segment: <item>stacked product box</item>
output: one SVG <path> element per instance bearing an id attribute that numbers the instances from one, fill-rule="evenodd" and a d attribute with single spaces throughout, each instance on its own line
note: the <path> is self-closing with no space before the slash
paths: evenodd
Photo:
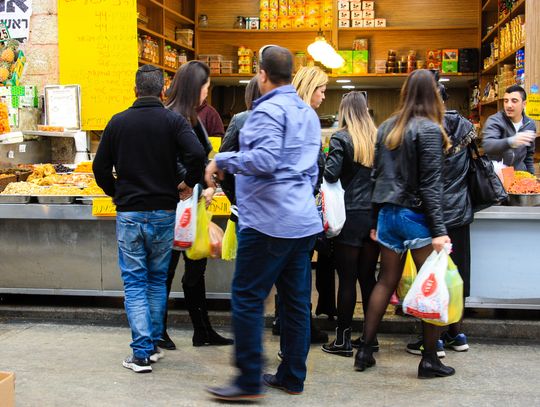
<path id="1" fill-rule="evenodd" d="M 333 0 L 260 0 L 259 7 L 259 28 L 263 30 L 290 29 L 313 28 L 331 29 L 333 18 Z"/>
<path id="2" fill-rule="evenodd" d="M 338 8 L 338 28 L 377 28 L 386 27 L 386 18 L 376 18 L 375 13 L 375 1 L 347 0 L 340 0 L 337 2 Z"/>
<path id="3" fill-rule="evenodd" d="M 442 49 L 442 62 L 441 69 L 443 73 L 453 73 L 458 72 L 458 61 L 459 49 Z"/>
<path id="4" fill-rule="evenodd" d="M 243 74 L 248 74 L 252 73 L 253 57 L 254 54 L 252 49 L 242 46 L 240 46 L 237 53 L 238 57 L 238 73 Z"/>

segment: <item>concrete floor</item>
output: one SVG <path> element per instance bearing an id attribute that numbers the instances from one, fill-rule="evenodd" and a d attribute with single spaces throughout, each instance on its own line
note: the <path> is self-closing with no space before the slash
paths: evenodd
<path id="1" fill-rule="evenodd" d="M 129 352 L 130 331 L 124 327 L 109 327 L 86 325 L 69 325 L 26 322 L 0 322 L 0 370 L 14 371 L 16 375 L 16 401 L 18 407 L 59 407 L 94 406 L 98 407 L 149 406 L 206 406 L 215 405 L 206 395 L 204 387 L 225 384 L 235 371 L 232 365 L 232 347 L 215 347 L 197 348 L 191 347 L 191 329 L 174 329 L 170 332 L 180 350 L 166 352 L 166 357 L 155 364 L 153 374 L 136 374 L 122 367 L 121 361 Z M 368 406 L 529 406 L 540 405 L 540 393 L 537 386 L 540 375 L 540 347 L 539 343 L 471 340 L 471 350 L 466 353 L 448 352 L 445 362 L 457 369 L 457 375 L 447 379 L 419 380 L 415 377 L 419 358 L 405 352 L 404 347 L 410 337 L 390 335 L 379 336 L 382 351 L 376 355 L 377 366 L 364 373 L 354 372 L 352 368 L 353 359 L 324 354 L 318 346 L 313 346 L 309 356 L 309 370 L 304 395 L 291 396 L 270 388 L 262 406 Z M 278 364 L 275 356 L 279 345 L 278 339 L 267 330 L 265 344 L 268 371 L 274 372 Z"/>

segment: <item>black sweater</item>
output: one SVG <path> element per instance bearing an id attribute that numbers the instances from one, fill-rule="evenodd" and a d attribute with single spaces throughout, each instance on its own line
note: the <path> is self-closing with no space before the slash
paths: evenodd
<path id="1" fill-rule="evenodd" d="M 179 181 L 176 164 L 178 158 L 186 168 L 185 183 L 192 187 L 202 178 L 206 154 L 188 122 L 181 116 L 165 108 L 159 99 L 154 97 L 141 97 L 128 109 L 113 116 L 105 128 L 93 165 L 93 170 L 97 183 L 109 196 L 113 197 L 118 211 L 143 211 L 175 209 L 179 196 L 177 189 Z M 117 174 L 116 180 L 112 173 L 113 165 Z"/>

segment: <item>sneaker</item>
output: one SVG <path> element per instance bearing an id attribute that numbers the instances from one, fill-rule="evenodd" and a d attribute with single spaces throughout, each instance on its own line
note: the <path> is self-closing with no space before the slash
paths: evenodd
<path id="1" fill-rule="evenodd" d="M 452 338 L 449 333 L 445 332 L 441 338 L 444 343 L 444 347 L 453 349 L 455 351 L 460 352 L 467 351 L 469 348 L 466 335 L 461 333 Z"/>
<path id="2" fill-rule="evenodd" d="M 152 368 L 150 364 L 150 359 L 148 358 L 142 359 L 138 358 L 132 355 L 126 358 L 123 362 L 123 366 L 128 369 L 130 369 L 137 373 L 148 373 L 152 372 Z"/>
<path id="3" fill-rule="evenodd" d="M 150 355 L 149 359 L 151 363 L 155 363 L 156 362 L 160 359 L 163 358 L 165 354 L 164 353 L 162 349 L 158 347 L 156 347 L 155 352 Z"/>
<path id="4" fill-rule="evenodd" d="M 418 355 L 422 355 L 422 351 L 424 350 L 423 341 L 422 337 L 416 342 L 407 344 L 406 349 L 407 352 L 413 354 Z M 446 355 L 444 349 L 443 342 L 442 340 L 438 340 L 436 345 L 437 351 L 437 356 L 440 358 L 444 358 Z"/>
<path id="5" fill-rule="evenodd" d="M 175 344 L 169 336 L 167 332 L 168 331 L 165 331 L 161 340 L 158 341 L 158 346 L 163 349 L 170 350 L 176 350 L 176 346 Z"/>

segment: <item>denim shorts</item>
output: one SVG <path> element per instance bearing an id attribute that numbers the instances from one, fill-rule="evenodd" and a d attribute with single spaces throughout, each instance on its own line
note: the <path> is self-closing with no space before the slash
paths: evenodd
<path id="1" fill-rule="evenodd" d="M 386 204 L 379 210 L 377 229 L 377 238 L 380 244 L 398 253 L 402 253 L 410 249 L 418 249 L 431 244 L 432 238 L 424 214 L 412 210 L 407 208 L 391 204 Z"/>

